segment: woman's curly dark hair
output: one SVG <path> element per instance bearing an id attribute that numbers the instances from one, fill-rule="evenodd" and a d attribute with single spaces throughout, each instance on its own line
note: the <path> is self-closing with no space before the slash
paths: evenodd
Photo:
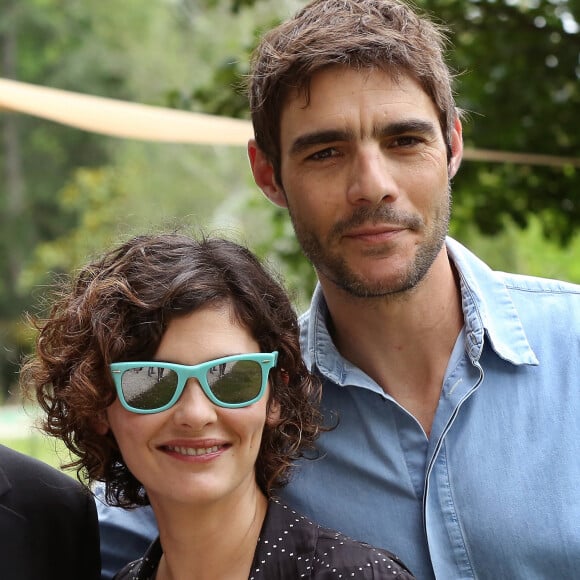
<path id="1" fill-rule="evenodd" d="M 36 398 L 45 412 L 42 427 L 48 434 L 60 438 L 77 458 L 63 467 L 75 467 L 79 476 L 84 475 L 89 485 L 95 481 L 105 482 L 108 502 L 127 508 L 149 503 L 141 483 L 128 470 L 112 433 L 100 434 L 95 424 L 117 396 L 108 366 L 111 362 L 149 359 L 153 357 L 170 320 L 209 305 L 229 305 L 239 323 L 249 330 L 264 352 L 279 351 L 278 364 L 270 373 L 270 405 L 274 399 L 280 408 L 279 421 L 265 427 L 256 465 L 257 483 L 267 496 L 287 482 L 293 461 L 312 448 L 321 430 L 320 383 L 307 369 L 301 357 L 297 317 L 290 300 L 282 285 L 260 263 L 248 249 L 224 238 L 204 238 L 199 240 L 180 234 L 160 234 L 135 237 L 81 269 L 79 273 L 55 289 L 56 299 L 47 318 L 33 323 L 39 331 L 35 353 L 25 360 L 21 370 L 21 387 Z"/>

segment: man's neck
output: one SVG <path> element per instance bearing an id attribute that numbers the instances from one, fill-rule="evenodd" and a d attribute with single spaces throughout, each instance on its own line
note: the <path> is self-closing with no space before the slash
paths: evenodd
<path id="1" fill-rule="evenodd" d="M 425 278 L 413 289 L 395 296 L 367 299 L 352 297 L 326 280 L 320 279 L 331 318 L 330 330 L 337 348 L 343 356 L 367 374 L 401 405 L 414 415 L 428 436 L 437 406 L 448 361 L 463 323 L 459 282 L 447 255 L 444 251 L 438 258 Z"/>

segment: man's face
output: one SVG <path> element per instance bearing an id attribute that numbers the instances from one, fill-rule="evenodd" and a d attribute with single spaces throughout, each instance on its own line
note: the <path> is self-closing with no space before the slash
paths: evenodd
<path id="1" fill-rule="evenodd" d="M 299 241 L 305 254 L 314 265 L 323 284 L 330 282 L 355 296 L 368 297 L 399 293 L 414 287 L 425 275 L 442 248 L 448 228 L 450 209 L 449 177 L 458 167 L 461 150 L 460 126 L 458 121 L 453 133 L 454 158 L 449 163 L 436 109 L 431 100 L 415 80 L 403 74 L 397 81 L 384 71 L 333 67 L 316 74 L 311 81 L 309 102 L 302 94 L 292 94 L 283 110 L 280 122 L 282 183 L 273 185 L 278 191 L 278 202 L 287 205 Z"/>

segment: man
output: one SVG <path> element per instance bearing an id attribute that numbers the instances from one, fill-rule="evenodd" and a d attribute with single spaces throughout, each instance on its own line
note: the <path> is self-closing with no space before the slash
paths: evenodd
<path id="1" fill-rule="evenodd" d="M 0 445 L 0 577 L 4 580 L 76 580 L 80 578 L 94 580 L 100 577 L 99 531 L 94 500 L 84 488 L 70 477 L 37 460 Z"/>
<path id="2" fill-rule="evenodd" d="M 576 489 L 580 474 L 576 442 L 580 436 L 580 287 L 562 282 L 494 272 L 447 234 L 450 214 L 450 184 L 462 158 L 461 122 L 452 95 L 450 74 L 443 60 L 444 40 L 439 29 L 398 0 L 315 0 L 289 21 L 265 35 L 252 60 L 249 91 L 255 136 L 248 148 L 254 179 L 270 201 L 287 208 L 301 246 L 320 278 L 308 312 L 301 318 L 303 354 L 309 366 L 324 379 L 323 410 L 339 417 L 338 427 L 320 438 L 321 459 L 301 462 L 283 498 L 325 524 L 396 552 L 419 579 L 507 578 L 511 579 L 574 578 L 580 568 L 580 500 Z"/>

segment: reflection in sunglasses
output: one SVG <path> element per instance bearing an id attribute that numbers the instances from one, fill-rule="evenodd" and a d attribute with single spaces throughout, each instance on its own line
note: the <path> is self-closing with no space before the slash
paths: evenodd
<path id="1" fill-rule="evenodd" d="M 188 380 L 192 378 L 197 379 L 207 397 L 215 404 L 227 407 L 239 407 L 251 404 L 260 398 L 264 392 L 269 371 L 276 364 L 277 352 L 230 356 L 193 366 L 170 363 L 112 363 L 111 369 L 120 400 L 128 410 L 139 413 L 159 412 L 167 409 L 177 402 Z"/>

